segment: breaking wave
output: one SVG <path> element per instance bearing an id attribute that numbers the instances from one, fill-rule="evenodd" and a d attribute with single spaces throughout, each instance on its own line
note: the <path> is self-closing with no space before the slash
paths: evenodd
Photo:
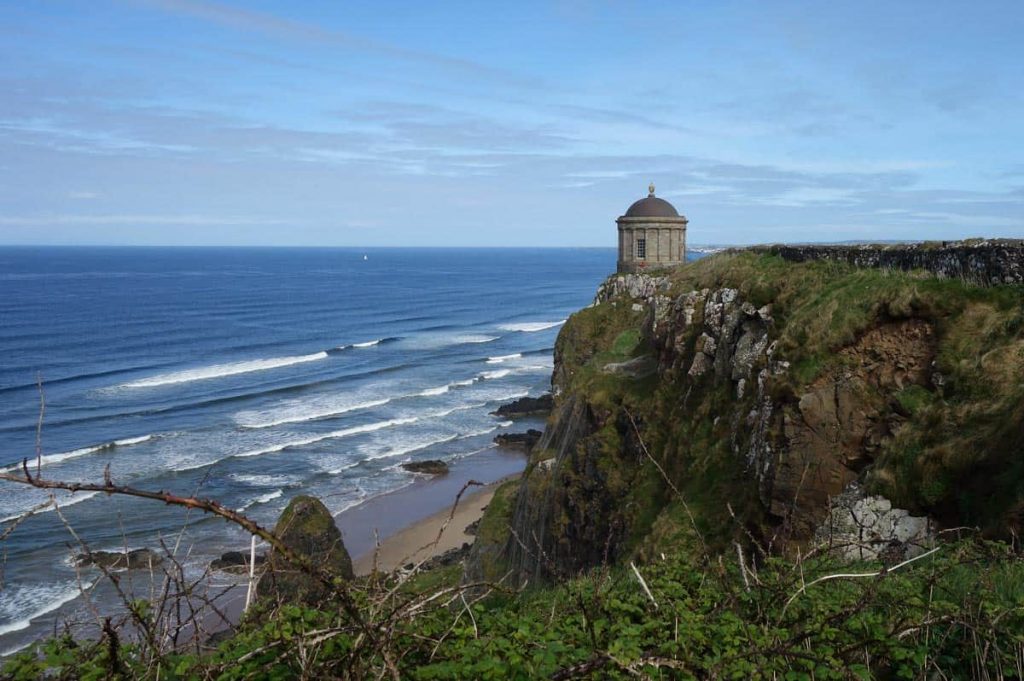
<path id="1" fill-rule="evenodd" d="M 285 475 L 257 474 L 243 474 L 233 473 L 228 476 L 235 481 L 248 485 L 257 486 L 273 486 L 278 485 L 289 486 L 294 484 L 298 481 L 297 477 Z"/>
<path id="2" fill-rule="evenodd" d="M 255 505 L 267 503 L 275 499 L 280 498 L 283 494 L 283 489 L 278 489 L 274 491 L 260 496 L 247 502 L 237 509 L 238 512 L 242 512 Z"/>
<path id="3" fill-rule="evenodd" d="M 436 445 L 485 435 L 501 428 L 506 428 L 513 425 L 513 421 L 504 421 L 483 429 L 467 433 L 456 433 L 439 438 L 410 444 L 400 448 L 392 448 L 372 456 L 367 457 L 368 461 L 407 455 Z M 401 465 L 396 463 L 395 467 Z"/>
<path id="4" fill-rule="evenodd" d="M 233 456 L 244 458 L 258 456 L 265 454 L 278 452 L 289 448 L 309 445 L 326 440 L 343 438 L 348 436 L 380 430 L 386 428 L 413 423 L 419 420 L 415 417 L 394 419 L 362 425 L 318 435 L 302 439 L 290 441 L 267 447 L 237 454 Z"/>
<path id="5" fill-rule="evenodd" d="M 541 331 L 559 326 L 565 323 L 565 319 L 557 321 L 549 322 L 528 322 L 499 325 L 500 329 L 507 331 L 528 333 Z"/>
<path id="6" fill-rule="evenodd" d="M 0 613 L 6 621 L 0 622 L 0 636 L 28 628 L 33 620 L 56 610 L 65 604 L 77 598 L 80 592 L 76 583 L 68 582 L 61 585 L 36 586 L 7 588 Z"/>
<path id="7" fill-rule="evenodd" d="M 125 388 L 144 388 L 157 387 L 225 377 L 246 373 L 279 368 L 326 359 L 330 355 L 325 351 L 305 355 L 283 357 L 244 361 L 234 363 L 215 365 L 159 375 L 123 384 L 118 387 Z"/>
<path id="8" fill-rule="evenodd" d="M 513 354 L 489 357 L 486 361 L 487 364 L 498 364 L 503 363 L 510 360 L 519 359 L 523 357 L 522 353 L 515 353 Z"/>
<path id="9" fill-rule="evenodd" d="M 381 344 L 393 342 L 400 340 L 398 337 L 386 337 L 368 341 L 355 343 L 339 346 L 328 351 L 331 354 L 353 349 L 363 349 L 373 347 Z"/>
<path id="10" fill-rule="evenodd" d="M 303 422 L 328 418 L 359 410 L 382 406 L 390 402 L 390 397 L 375 400 L 305 413 L 284 415 L 274 419 L 265 421 L 245 422 L 245 412 L 236 415 L 235 419 L 238 424 L 244 428 L 257 429 L 273 427 L 286 424 Z"/>
<path id="11" fill-rule="evenodd" d="M 108 451 L 118 448 L 127 447 L 152 440 L 158 436 L 150 434 L 142 436 L 115 440 L 106 443 L 65 452 L 43 455 L 40 460 L 43 465 L 47 465 L 60 462 L 98 452 Z M 0 469 L 0 471 L 11 471 L 19 469 L 23 464 L 19 463 Z M 36 462 L 36 458 L 30 456 L 29 465 L 34 466 Z"/>
<path id="12" fill-rule="evenodd" d="M 63 509 L 77 504 L 92 498 L 101 493 L 97 491 L 85 493 L 69 493 L 69 495 L 80 494 L 80 496 L 72 496 L 65 501 L 58 501 L 57 506 Z M 25 510 L 12 514 L 0 519 L 0 523 L 3 523 L 15 520 L 28 511 L 26 508 Z M 36 512 L 39 513 L 51 512 L 55 509 L 52 504 Z"/>

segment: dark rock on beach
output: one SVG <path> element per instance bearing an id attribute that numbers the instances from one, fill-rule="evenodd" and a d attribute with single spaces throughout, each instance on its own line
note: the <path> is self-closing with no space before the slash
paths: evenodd
<path id="1" fill-rule="evenodd" d="M 423 461 L 411 462 L 402 464 L 403 469 L 410 472 L 433 475 L 445 475 L 449 473 L 448 465 L 444 461 L 438 460 L 427 460 Z"/>
<path id="2" fill-rule="evenodd" d="M 309 559 L 310 564 L 322 570 L 345 579 L 353 579 L 352 562 L 333 517 L 320 500 L 311 496 L 301 495 L 292 499 L 281 515 L 274 529 L 275 533 L 290 550 Z M 258 584 L 257 593 L 262 597 L 275 597 L 288 602 L 303 601 L 307 603 L 320 603 L 328 594 L 327 587 L 318 579 L 285 560 L 277 551 L 271 551 L 266 563 L 266 569 Z"/>
<path id="3" fill-rule="evenodd" d="M 247 574 L 249 571 L 249 553 L 238 551 L 230 551 L 225 553 L 219 558 L 212 561 L 210 565 L 211 569 L 234 574 Z M 266 562 L 267 558 L 266 554 L 257 554 L 254 564 L 258 567 L 262 565 Z"/>
<path id="4" fill-rule="evenodd" d="M 553 396 L 549 393 L 536 398 L 527 396 L 516 400 L 507 404 L 502 405 L 496 410 L 492 414 L 496 416 L 508 418 L 519 418 L 528 416 L 545 415 L 551 411 L 553 406 Z"/>
<path id="5" fill-rule="evenodd" d="M 467 542 L 458 547 L 455 547 L 429 559 L 421 567 L 422 570 L 429 570 L 452 565 L 462 562 L 469 555 L 471 548 L 471 544 Z M 406 566 L 407 570 L 412 564 Z"/>
<path id="6" fill-rule="evenodd" d="M 522 449 L 530 453 L 541 437 L 543 432 L 535 429 L 530 429 L 523 433 L 503 433 L 496 436 L 493 440 L 495 444 L 505 447 Z"/>
<path id="7" fill-rule="evenodd" d="M 105 551 L 94 551 L 87 554 L 83 553 L 77 554 L 75 558 L 75 565 L 80 566 L 92 565 L 113 570 L 136 569 L 149 569 L 157 567 L 162 563 L 163 559 L 160 555 L 149 549 L 135 549 L 127 552 Z"/>

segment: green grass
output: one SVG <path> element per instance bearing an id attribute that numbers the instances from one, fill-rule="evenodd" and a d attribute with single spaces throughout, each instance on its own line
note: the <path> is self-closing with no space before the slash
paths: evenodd
<path id="1" fill-rule="evenodd" d="M 934 393 L 919 385 L 910 385 L 896 394 L 896 398 L 902 408 L 912 415 L 918 413 L 924 408 L 934 403 L 937 398 Z"/>
<path id="2" fill-rule="evenodd" d="M 638 345 L 640 340 L 640 330 L 636 328 L 631 328 L 625 330 L 618 334 L 614 340 L 611 347 L 611 352 L 613 356 L 624 359 L 632 356 Z"/>

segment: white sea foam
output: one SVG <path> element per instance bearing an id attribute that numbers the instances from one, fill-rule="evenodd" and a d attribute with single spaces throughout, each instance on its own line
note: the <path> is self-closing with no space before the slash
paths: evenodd
<path id="1" fill-rule="evenodd" d="M 491 342 L 497 340 L 498 336 L 481 336 L 458 336 L 453 339 L 456 344 L 479 344 Z"/>
<path id="2" fill-rule="evenodd" d="M 457 412 L 469 410 L 486 406 L 486 402 L 476 402 L 478 403 L 463 404 L 440 411 L 431 413 L 426 416 L 429 418 L 441 418 Z"/>
<path id="3" fill-rule="evenodd" d="M 500 369 L 502 370 L 487 371 L 480 373 L 479 378 L 483 380 L 493 380 L 505 377 L 512 373 L 512 369 Z"/>
<path id="4" fill-rule="evenodd" d="M 427 440 L 422 440 L 410 443 L 403 446 L 394 446 L 373 455 L 367 456 L 365 460 L 375 460 L 400 456 L 421 450 L 433 446 L 456 440 L 462 437 L 459 433 L 434 438 Z"/>
<path id="5" fill-rule="evenodd" d="M 499 325 L 499 328 L 506 331 L 530 333 L 544 330 L 559 326 L 565 323 L 565 319 L 557 321 L 549 322 L 528 322 Z"/>
<path id="6" fill-rule="evenodd" d="M 499 364 L 511 360 L 522 358 L 522 353 L 515 353 L 513 354 L 489 357 L 486 361 L 487 364 Z"/>
<path id="7" fill-rule="evenodd" d="M 15 654 L 33 645 L 37 641 L 29 640 L 21 644 L 5 650 L 0 650 L 0 658 L 8 657 Z"/>
<path id="8" fill-rule="evenodd" d="M 285 475 L 253 474 L 244 474 L 232 473 L 229 477 L 236 481 L 249 485 L 266 487 L 275 486 L 286 486 L 294 484 L 298 481 L 297 477 Z"/>
<path id="9" fill-rule="evenodd" d="M 331 439 L 337 439 L 363 433 L 371 432 L 383 429 L 416 422 L 419 418 L 412 417 L 408 418 L 401 418 L 367 424 L 322 434 L 298 440 L 294 440 L 263 448 L 235 454 L 236 457 L 252 457 L 281 451 L 285 449 L 304 446 Z"/>
<path id="10" fill-rule="evenodd" d="M 266 503 L 272 500 L 279 498 L 283 495 L 283 489 L 277 489 L 277 490 L 261 496 L 256 499 L 256 503 Z"/>
<path id="11" fill-rule="evenodd" d="M 427 389 L 417 393 L 417 396 L 434 396 L 446 393 L 453 388 L 470 386 L 477 382 L 480 378 L 479 376 L 471 378 L 451 382 L 443 386 Z"/>
<path id="12" fill-rule="evenodd" d="M 146 442 L 153 439 L 156 435 L 145 435 L 137 437 L 116 440 L 106 443 L 65 452 L 43 455 L 40 462 L 44 465 L 53 464 L 97 452 L 110 450 L 119 447 L 126 447 Z M 11 471 L 20 469 L 23 464 L 19 463 L 0 469 L 0 471 Z M 34 457 L 29 460 L 30 468 L 37 463 Z"/>
<path id="13" fill-rule="evenodd" d="M 127 388 L 143 388 L 156 387 L 231 376 L 240 374 L 279 368 L 326 359 L 328 352 L 318 352 L 313 354 L 253 360 L 203 367 L 159 375 L 123 384 L 118 387 Z"/>
<path id="14" fill-rule="evenodd" d="M 514 368 L 512 373 L 519 374 L 541 373 L 551 371 L 553 367 L 551 365 L 537 364 L 533 364 L 529 365 L 525 365 Z"/>
<path id="15" fill-rule="evenodd" d="M 390 402 L 390 398 L 382 398 L 359 403 L 342 405 L 311 411 L 291 411 L 275 412 L 281 414 L 269 420 L 248 420 L 252 418 L 266 418 L 268 412 L 241 412 L 235 416 L 236 423 L 245 428 L 256 429 L 273 427 L 281 425 L 330 418 L 354 411 L 382 406 Z"/>
<path id="16" fill-rule="evenodd" d="M 366 348 L 375 346 L 379 344 L 383 339 L 375 339 L 375 340 L 364 342 L 351 344 L 353 348 Z"/>
<path id="17" fill-rule="evenodd" d="M 361 494 L 355 498 L 347 501 L 337 510 L 332 511 L 332 516 L 337 517 L 344 512 L 361 504 L 368 499 L 370 495 L 365 492 L 361 492 Z"/>
<path id="18" fill-rule="evenodd" d="M 63 509 L 77 504 L 97 496 L 100 492 L 94 491 L 85 493 L 78 492 L 74 493 L 67 493 L 69 498 L 57 501 L 57 506 Z M 8 522 L 18 518 L 30 509 L 27 508 L 22 511 L 0 518 L 0 523 Z M 36 513 L 52 512 L 55 506 L 51 505 L 36 512 Z"/>
<path id="19" fill-rule="evenodd" d="M 501 336 L 466 333 L 445 334 L 439 333 L 426 333 L 422 335 L 411 336 L 403 339 L 406 346 L 418 350 L 433 350 L 455 345 L 470 344 L 483 344 L 498 340 Z"/>
<path id="20" fill-rule="evenodd" d="M 32 621 L 59 608 L 77 597 L 80 592 L 76 582 L 67 582 L 59 585 L 21 586 L 10 586 L 5 591 L 0 617 L 4 617 L 0 624 L 0 636 L 28 628 Z"/>
<path id="21" fill-rule="evenodd" d="M 466 433 L 456 433 L 437 438 L 412 443 L 399 447 L 395 447 L 366 458 L 370 460 L 389 458 L 410 454 L 439 444 L 481 436 L 489 433 L 500 428 L 506 428 L 513 425 L 513 421 L 505 421 L 480 430 Z"/>
<path id="22" fill-rule="evenodd" d="M 275 499 L 280 498 L 283 494 L 283 489 L 278 489 L 274 491 L 260 496 L 246 503 L 237 509 L 238 513 L 246 510 L 254 505 L 267 503 Z"/>
<path id="23" fill-rule="evenodd" d="M 129 446 L 146 442 L 154 438 L 155 436 L 151 434 L 132 438 L 127 438 L 119 440 L 115 440 L 112 444 L 115 446 Z"/>

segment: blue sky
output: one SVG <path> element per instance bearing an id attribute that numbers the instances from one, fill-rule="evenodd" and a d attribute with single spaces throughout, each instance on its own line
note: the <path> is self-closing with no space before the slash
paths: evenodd
<path id="1" fill-rule="evenodd" d="M 1024 2 L 587 2 L 210 2 L 199 0 L 52 2 L 37 0 L 0 4 L 0 244 L 81 244 L 461 246 L 613 246 L 615 218 L 653 182 L 689 218 L 691 243 L 1024 237 Z"/>

